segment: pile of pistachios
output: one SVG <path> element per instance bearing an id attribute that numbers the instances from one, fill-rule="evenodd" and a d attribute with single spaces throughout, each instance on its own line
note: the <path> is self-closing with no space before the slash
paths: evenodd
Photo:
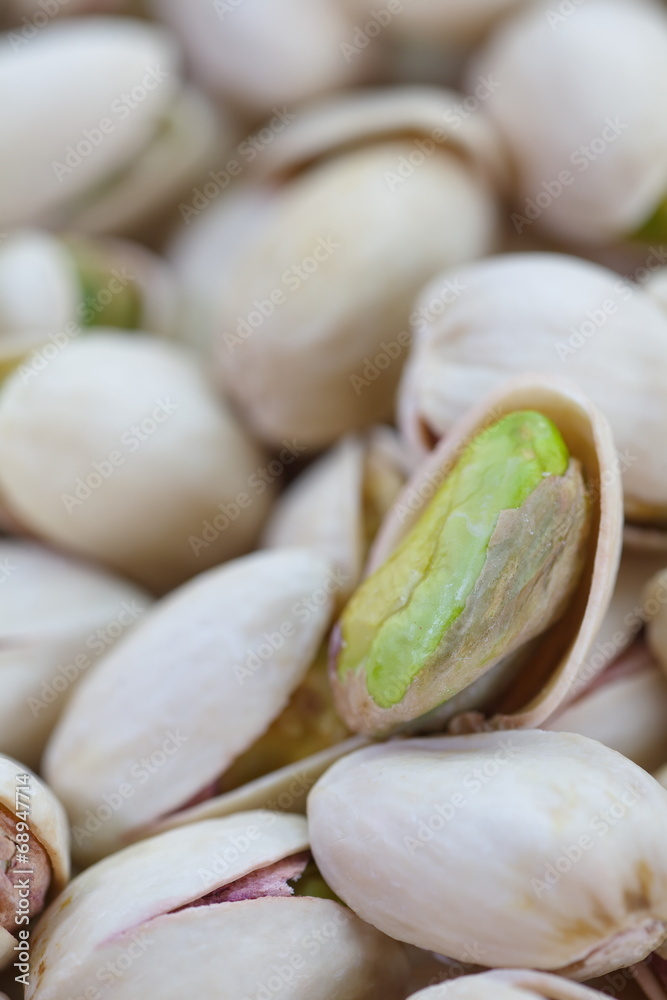
<path id="1" fill-rule="evenodd" d="M 3 0 L 0 11 L 0 1000 L 667 1000 L 667 3 L 652 0 Z"/>

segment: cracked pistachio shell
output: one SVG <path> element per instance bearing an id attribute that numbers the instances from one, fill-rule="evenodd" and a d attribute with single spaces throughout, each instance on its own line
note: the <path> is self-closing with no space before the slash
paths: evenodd
<path id="1" fill-rule="evenodd" d="M 326 560 L 305 550 L 289 549 L 254 554 L 204 573 L 163 599 L 144 615 L 140 623 L 101 660 L 76 690 L 51 738 L 44 760 L 44 774 L 63 801 L 74 826 L 74 853 L 83 863 L 95 860 L 189 803 L 219 778 L 234 761 L 256 741 L 283 710 L 305 676 L 323 639 L 332 615 L 334 574 Z M 95 816 L 123 785 L 128 791 L 112 814 L 97 824 Z"/>
<path id="2" fill-rule="evenodd" d="M 341 607 L 358 585 L 369 547 L 381 523 L 404 483 L 406 462 L 398 440 L 389 428 L 381 427 L 373 430 L 364 436 L 350 435 L 301 473 L 274 505 L 263 534 L 264 544 L 270 548 L 290 546 L 307 547 L 323 554 L 338 568 L 345 582 L 338 595 Z"/>
<path id="3" fill-rule="evenodd" d="M 207 159 L 218 136 L 215 117 L 202 97 L 182 83 L 179 54 L 174 41 L 165 31 L 147 22 L 128 18 L 89 17 L 59 20 L 40 28 L 29 41 L 11 31 L 0 38 L 0 93 L 14 95 L 0 103 L 0 127 L 7 140 L 3 166 L 3 187 L 0 196 L 0 225 L 10 227 L 27 224 L 62 226 L 71 223 L 79 230 L 116 231 L 136 222 L 138 217 L 159 208 L 190 180 Z M 134 93 L 142 98 L 128 104 L 124 95 Z"/>
<path id="4" fill-rule="evenodd" d="M 185 6 L 178 0 L 151 0 L 150 7 L 155 17 L 164 20 L 179 36 L 195 77 L 204 88 L 255 121 L 279 105 L 292 105 L 357 81 L 373 61 L 373 45 L 346 61 L 340 48 L 351 34 L 351 26 L 337 0 L 280 0 L 245 0 L 241 3 L 192 0 Z"/>
<path id="5" fill-rule="evenodd" d="M 0 711 L 0 753 L 7 753 L 31 767 L 37 766 L 47 739 L 75 685 L 101 655 L 140 618 L 153 601 L 146 593 L 128 582 L 31 542 L 15 539 L 1 539 L 0 544 Z"/>
<path id="6" fill-rule="evenodd" d="M 29 813 L 27 820 L 21 814 L 20 821 L 28 823 L 30 833 L 39 843 L 46 853 L 50 867 L 50 883 L 47 893 L 47 900 L 65 887 L 70 877 L 69 832 L 66 816 L 62 806 L 50 788 L 22 764 L 7 756 L 0 755 L 0 809 L 4 809 L 12 816 L 23 810 Z M 14 952 L 16 937 L 0 925 L 0 968 L 4 967 L 15 957 Z M 28 774 L 28 782 L 17 780 L 19 776 L 23 779 Z M 22 789 L 22 795 L 18 794 L 17 789 Z"/>
<path id="7" fill-rule="evenodd" d="M 621 543 L 622 506 L 619 477 L 605 475 L 615 455 L 608 425 L 597 409 L 573 386 L 553 379 L 525 376 L 505 384 L 465 416 L 414 473 L 383 524 L 372 549 L 366 571 L 367 580 L 345 610 L 332 642 L 331 674 L 339 712 L 353 731 L 377 735 L 401 728 L 439 729 L 447 722 L 452 732 L 483 728 L 531 727 L 542 724 L 567 697 L 582 669 L 605 615 L 613 590 Z M 463 592 L 466 602 L 459 616 L 469 624 L 462 640 L 458 640 L 460 623 L 434 636 L 432 624 L 440 622 L 445 604 L 439 599 L 432 614 L 425 602 L 433 586 L 423 575 L 422 603 L 401 615 L 401 603 L 382 631 L 378 630 L 373 581 L 382 578 L 390 589 L 402 586 L 405 558 L 418 542 L 420 525 L 430 529 L 438 508 L 428 503 L 440 483 L 445 482 L 470 442 L 478 439 L 485 455 L 496 438 L 482 433 L 506 416 L 526 411 L 535 412 L 553 423 L 571 460 L 580 463 L 587 495 L 589 527 L 584 542 L 577 542 L 584 565 L 564 548 L 557 572 L 552 569 L 541 584 L 543 556 L 531 563 L 537 584 L 530 589 L 530 601 L 514 570 L 515 588 L 501 594 L 502 616 L 493 602 L 482 615 L 476 602 L 488 602 L 494 591 L 479 590 L 474 581 L 488 579 L 480 572 Z M 551 497 L 545 507 L 532 508 L 546 487 L 530 495 L 524 515 L 507 510 L 503 516 L 504 534 L 494 533 L 484 566 L 511 573 L 517 558 L 502 547 L 517 538 L 528 552 L 531 539 L 544 537 L 546 511 L 560 509 Z M 422 666 L 405 681 L 404 660 L 395 661 L 401 667 L 400 685 L 395 671 L 388 673 L 401 647 L 410 631 L 422 625 L 418 648 L 430 650 Z M 450 569 L 449 579 L 470 565 L 470 555 L 463 555 Z M 547 612 L 537 614 L 544 596 L 553 627 L 539 633 Z M 569 476 L 554 478 L 556 487 L 568 489 L 577 466 L 570 466 Z M 508 618 L 507 607 L 530 607 L 530 615 Z M 572 543 L 582 528 L 575 518 L 568 537 Z M 358 660 L 355 653 L 369 644 L 373 655 Z M 497 624 L 496 633 L 484 628 L 487 616 Z M 380 641 L 386 653 L 373 658 Z M 480 628 L 480 642 L 473 641 L 474 628 Z M 554 626 L 553 617 L 558 610 L 562 616 Z M 425 621 L 431 623 L 429 632 L 423 631 Z M 581 494 L 574 477 L 574 494 Z M 413 619 L 421 607 L 422 619 Z M 506 655 L 520 650 L 519 658 Z"/>
<path id="8" fill-rule="evenodd" d="M 407 355 L 410 306 L 420 286 L 447 262 L 465 261 L 490 251 L 495 237 L 496 209 L 486 166 L 492 159 L 493 137 L 477 119 L 458 132 L 447 125 L 446 113 L 456 98 L 450 92 L 424 88 L 399 88 L 342 98 L 299 115 L 266 149 L 257 168 L 258 176 L 227 196 L 217 210 L 219 248 L 225 249 L 209 294 L 215 298 L 216 331 L 212 342 L 219 378 L 257 435 L 275 445 L 295 435 L 309 448 L 322 448 L 346 433 L 391 416 L 401 367 Z M 201 222 L 202 240 L 211 247 L 212 223 L 204 217 Z M 225 252 L 234 233 L 240 235 L 232 255 Z M 198 254 L 197 241 L 191 234 L 188 253 Z M 416 143 L 429 143 L 425 154 Z"/>
<path id="9" fill-rule="evenodd" d="M 577 694 L 574 701 L 550 718 L 543 728 L 556 731 L 575 733 L 594 739 L 619 752 L 651 773 L 667 759 L 667 732 L 665 726 L 667 715 L 667 680 L 643 642 L 638 641 L 627 649 L 586 689 Z"/>
<path id="10" fill-rule="evenodd" d="M 667 517 L 667 458 L 662 447 L 663 428 L 667 426 L 667 396 L 662 389 L 667 377 L 667 322 L 664 314 L 646 292 L 609 270 L 559 253 L 505 254 L 443 274 L 425 289 L 417 302 L 415 339 L 399 392 L 399 424 L 410 445 L 423 453 L 472 405 L 508 377 L 528 371 L 557 374 L 577 383 L 609 420 L 619 454 L 611 470 L 622 475 L 627 519 L 646 527 Z M 457 289 L 457 294 L 435 313 L 434 305 L 444 284 Z"/>
<path id="11" fill-rule="evenodd" d="M 396 16 L 391 16 L 386 25 L 386 31 L 392 37 L 401 40 L 412 40 L 432 45 L 468 45 L 478 40 L 495 22 L 515 9 L 526 0 L 449 0 L 445 3 L 434 3 L 430 0 L 411 0 L 400 8 Z M 370 0 L 344 0 L 343 6 L 348 9 L 356 24 L 362 31 L 369 18 L 373 23 L 377 18 L 377 6 Z"/>
<path id="12" fill-rule="evenodd" d="M 659 4 L 637 0 L 587 0 L 572 15 L 560 13 L 548 0 L 527 5 L 525 11 L 501 26 L 469 69 L 470 86 L 486 73 L 502 83 L 484 107 L 504 136 L 514 160 L 517 175 L 516 212 L 527 220 L 533 217 L 525 204 L 551 191 L 550 204 L 540 212 L 538 225 L 561 238 L 587 243 L 609 242 L 641 229 L 665 198 L 667 170 L 667 122 L 663 111 L 667 98 L 667 13 Z M 558 179 L 567 169 L 572 180 L 562 185 Z M 560 185 L 555 198 L 553 181 Z"/>
<path id="13" fill-rule="evenodd" d="M 170 334 L 174 328 L 176 308 L 174 282 L 165 263 L 145 248 L 128 241 L 74 237 L 63 238 L 37 229 L 22 229 L 12 233 L 0 245 L 0 375 L 14 366 L 33 349 L 38 349 L 50 341 L 58 345 L 64 337 L 76 335 L 92 325 L 147 329 L 155 333 Z"/>
<path id="14" fill-rule="evenodd" d="M 412 995 L 408 1000 L 609 1000 L 606 995 L 578 983 L 545 973 L 533 971 L 512 969 L 488 972 L 473 976 L 465 976 L 451 982 L 434 986 Z"/>
<path id="15" fill-rule="evenodd" d="M 301 896 L 272 896 L 194 906 L 188 905 L 248 874 L 308 849 L 308 833 L 303 817 L 254 811 L 184 827 L 123 850 L 80 875 L 56 901 L 39 924 L 34 938 L 34 974 L 26 995 L 29 1000 L 64 1000 L 104 981 L 103 970 L 115 967 L 124 971 L 112 979 L 114 1000 L 132 1000 L 140 995 L 172 1000 L 188 995 L 207 1000 L 229 1000 L 284 991 L 296 1000 L 373 1000 L 379 993 L 390 1000 L 402 1000 L 407 965 L 402 949 L 332 899 Z"/>
<path id="16" fill-rule="evenodd" d="M 212 391 L 198 363 L 181 348 L 141 333 L 130 336 L 111 330 L 100 330 L 72 341 L 49 361 L 42 358 L 39 371 L 26 361 L 0 387 L 0 489 L 9 512 L 28 530 L 71 551 L 96 559 L 154 591 L 165 591 L 206 568 L 250 548 L 267 513 L 272 490 L 253 496 L 251 504 L 239 511 L 237 519 L 218 528 L 224 507 L 233 504 L 263 462 L 261 453 L 225 405 Z"/>
<path id="17" fill-rule="evenodd" d="M 473 945 L 485 966 L 534 968 L 584 980 L 642 960 L 667 937 L 667 846 L 662 831 L 667 820 L 667 793 L 649 774 L 617 753 L 585 737 L 532 730 L 398 741 L 363 749 L 336 763 L 318 782 L 308 799 L 309 828 L 315 861 L 327 883 L 358 915 L 394 938 L 461 960 Z"/>

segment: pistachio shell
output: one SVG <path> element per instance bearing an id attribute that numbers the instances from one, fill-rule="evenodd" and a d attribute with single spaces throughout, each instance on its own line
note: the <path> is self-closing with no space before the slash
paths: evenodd
<path id="1" fill-rule="evenodd" d="M 648 644 L 663 672 L 667 673 L 667 570 L 663 569 L 652 577 L 644 589 L 643 599 L 648 618 L 647 627 L 647 636 Z"/>
<path id="2" fill-rule="evenodd" d="M 293 104 L 354 81 L 362 75 L 369 63 L 370 52 L 364 52 L 346 61 L 340 51 L 350 32 L 348 22 L 335 0 L 311 0 L 306 4 L 297 0 L 282 0 L 279 6 L 269 0 L 244 0 L 240 3 L 222 1 L 216 5 L 208 0 L 190 0 L 186 8 L 177 0 L 152 0 L 150 5 L 154 15 L 166 21 L 179 36 L 196 77 L 202 85 L 227 103 L 232 103 L 253 119 L 268 114 L 276 105 Z M 262 67 L 262 73 L 255 72 L 257 65 Z"/>
<path id="3" fill-rule="evenodd" d="M 609 473 L 623 474 L 626 514 L 631 520 L 646 524 L 664 518 L 667 512 L 667 461 L 660 446 L 662 427 L 667 425 L 667 397 L 662 389 L 667 373 L 667 322 L 652 298 L 641 289 L 599 266 L 563 255 L 534 253 L 503 255 L 443 274 L 421 294 L 415 313 L 420 317 L 415 342 L 399 393 L 400 426 L 410 445 L 423 451 L 448 430 L 463 412 L 507 377 L 528 371 L 560 374 L 576 382 L 609 419 L 619 454 Z M 433 301 L 444 280 L 460 289 L 457 297 L 434 314 Z"/>
<path id="4" fill-rule="evenodd" d="M 410 0 L 409 4 L 401 5 L 393 17 L 389 9 L 385 15 L 387 33 L 394 38 L 415 40 L 425 43 L 440 45 L 467 45 L 476 41 L 498 20 L 519 6 L 524 0 L 449 0 L 445 3 L 434 3 L 430 0 Z M 346 0 L 345 4 L 359 27 L 363 30 L 368 19 L 382 23 L 379 18 L 377 6 L 370 0 Z"/>
<path id="5" fill-rule="evenodd" d="M 526 5 L 526 10 L 500 27 L 469 71 L 471 81 L 486 73 L 503 82 L 485 106 L 506 139 L 517 169 L 517 213 L 529 223 L 528 199 L 541 206 L 547 191 L 548 205 L 539 209 L 539 225 L 562 238 L 589 243 L 609 241 L 640 229 L 665 196 L 667 169 L 667 124 L 663 111 L 667 96 L 667 15 L 659 4 L 634 0 L 586 0 L 574 17 L 559 12 L 548 0 Z M 572 180 L 563 184 L 559 179 L 567 169 Z"/>
<path id="6" fill-rule="evenodd" d="M 663 309 L 667 312 L 667 266 L 663 266 L 649 277 L 644 287 L 658 302 Z"/>
<path id="7" fill-rule="evenodd" d="M 594 739 L 619 752 L 651 773 L 667 759 L 667 733 L 665 727 L 667 716 L 667 681 L 643 643 L 638 641 L 618 657 L 593 684 L 590 690 L 584 690 L 575 700 L 553 716 L 543 728 L 563 732 L 575 733 Z"/>
<path id="8" fill-rule="evenodd" d="M 32 767 L 37 766 L 46 741 L 73 688 L 92 665 L 148 608 L 152 598 L 132 584 L 27 541 L 2 539 L 0 543 L 0 565 L 2 569 L 0 616 L 0 682 L 3 694 L 0 703 L 0 753 L 7 753 Z"/>
<path id="9" fill-rule="evenodd" d="M 52 791 L 30 771 L 10 757 L 0 755 L 0 809 L 4 809 L 13 817 L 20 813 L 20 821 L 28 823 L 29 831 L 46 853 L 50 866 L 48 896 L 51 897 L 68 883 L 70 872 L 69 845 L 69 831 L 64 810 Z M 9 963 L 14 954 L 16 937 L 0 925 L 0 968 Z M 35 871 L 28 877 L 37 879 L 36 864 Z M 23 813 L 28 812 L 27 820 Z"/>
<path id="10" fill-rule="evenodd" d="M 643 959 L 667 937 L 667 846 L 661 831 L 667 819 L 667 794 L 644 770 L 600 744 L 577 735 L 531 731 L 400 741 L 363 749 L 339 761 L 320 779 L 308 798 L 309 829 L 314 857 L 327 883 L 360 916 L 395 938 L 460 959 L 473 943 L 486 966 L 556 970 L 574 979 L 587 979 Z"/>
<path id="11" fill-rule="evenodd" d="M 416 720 L 415 725 L 441 728 L 446 720 L 455 732 L 479 727 L 506 728 L 538 726 L 569 696 L 602 624 L 612 593 L 620 552 L 622 518 L 620 484 L 617 477 L 605 475 L 615 456 L 607 421 L 574 386 L 545 377 L 525 376 L 506 383 L 464 417 L 415 472 L 389 514 L 373 546 L 365 573 L 369 576 L 386 561 L 421 517 L 425 502 L 433 495 L 435 486 L 452 467 L 469 441 L 505 414 L 532 409 L 552 420 L 562 435 L 572 457 L 581 462 L 592 501 L 592 523 L 587 543 L 586 568 L 561 620 L 526 650 L 526 658 L 517 664 L 502 664 L 480 675 L 461 692 L 438 707 L 438 701 L 423 696 L 419 679 L 412 684 L 405 699 L 390 709 L 379 709 L 363 686 L 353 679 L 346 686 L 333 679 L 339 709 L 349 726 L 364 733 L 383 731 Z M 419 718 L 437 707 L 430 720 Z"/>
<path id="12" fill-rule="evenodd" d="M 324 554 L 338 569 L 345 582 L 338 595 L 341 607 L 358 584 L 368 548 L 381 521 L 393 502 L 404 480 L 404 460 L 397 442 L 389 428 L 378 428 L 365 437 L 350 436 L 314 462 L 292 483 L 274 506 L 265 528 L 263 539 L 266 547 L 304 546 Z"/>
<path id="13" fill-rule="evenodd" d="M 90 672 L 70 702 L 47 748 L 43 771 L 64 802 L 74 826 L 74 852 L 79 859 L 89 862 L 118 847 L 124 839 L 181 809 L 219 777 L 270 725 L 303 679 L 323 639 L 332 611 L 332 571 L 322 558 L 304 550 L 290 549 L 255 554 L 203 574 L 159 602 L 126 637 Z M 151 764 L 151 758 L 160 759 L 159 767 Z M 124 785 L 127 795 L 117 795 Z"/>
<path id="14" fill-rule="evenodd" d="M 163 1000 L 193 995 L 205 1000 L 233 1000 L 265 990 L 287 989 L 296 1000 L 372 1000 L 378 989 L 391 1000 L 400 1000 L 406 969 L 402 950 L 332 900 L 308 897 L 267 897 L 198 905 L 188 905 L 246 875 L 308 848 L 307 826 L 301 817 L 255 811 L 192 825 L 128 848 L 79 875 L 41 921 L 34 942 L 35 973 L 27 993 L 28 1000 L 64 1000 L 101 981 L 99 972 L 126 954 L 135 960 L 122 963 L 123 974 L 114 978 L 113 993 L 120 1000 L 156 994 L 156 981 Z"/>
<path id="15" fill-rule="evenodd" d="M 525 970 L 505 970 L 484 973 L 474 976 L 466 976 L 447 984 L 437 985 L 414 994 L 408 1000 L 444 1000 L 449 997 L 455 1000 L 608 1000 L 604 994 L 563 978 L 543 973 Z"/>
<path id="16" fill-rule="evenodd" d="M 205 568 L 249 548 L 269 507 L 271 488 L 257 496 L 222 527 L 210 527 L 248 485 L 249 476 L 262 467 L 262 456 L 221 400 L 215 398 L 202 371 L 183 350 L 140 333 L 129 337 L 113 331 L 100 330 L 72 341 L 38 372 L 24 364 L 6 381 L 0 393 L 0 487 L 10 512 L 32 531 L 69 549 L 95 558 L 152 589 L 164 591 Z"/>

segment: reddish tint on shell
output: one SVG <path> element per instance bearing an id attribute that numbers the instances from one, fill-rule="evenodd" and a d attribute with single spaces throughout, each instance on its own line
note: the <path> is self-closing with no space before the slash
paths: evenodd
<path id="1" fill-rule="evenodd" d="M 219 888 L 179 909 L 184 909 L 221 903 L 256 899 L 264 897 L 284 897 L 293 895 L 294 891 L 288 882 L 302 875 L 310 859 L 310 852 L 306 851 L 287 858 L 243 876 L 235 881 Z"/>
<path id="2" fill-rule="evenodd" d="M 0 926 L 11 932 L 17 930 L 16 918 L 21 898 L 28 898 L 28 914 L 33 918 L 43 910 L 51 879 L 51 866 L 45 850 L 32 834 L 28 833 L 28 852 L 24 853 L 17 849 L 16 818 L 0 805 Z"/>

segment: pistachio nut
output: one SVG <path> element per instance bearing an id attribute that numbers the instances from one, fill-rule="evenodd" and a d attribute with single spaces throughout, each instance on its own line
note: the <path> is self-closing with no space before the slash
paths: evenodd
<path id="1" fill-rule="evenodd" d="M 250 548 L 268 510 L 272 489 L 246 495 L 250 477 L 263 467 L 262 455 L 223 403 L 213 393 L 200 366 L 181 348 L 139 333 L 129 337 L 112 330 L 97 329 L 35 366 L 26 360 L 0 387 L 0 490 L 10 512 L 25 528 L 74 552 L 94 558 L 154 591 L 166 591 L 199 571 Z M 237 504 L 241 492 L 250 502 Z"/>
<path id="2" fill-rule="evenodd" d="M 73 338 L 93 325 L 133 329 L 139 328 L 166 335 L 173 333 L 176 314 L 174 282 L 165 263 L 145 248 L 128 241 L 72 236 L 63 238 L 35 229 L 14 231 L 0 245 L 0 376 L 14 367 L 33 349 L 32 360 L 48 344 L 47 353 L 61 349 Z"/>
<path id="3" fill-rule="evenodd" d="M 107 984 L 116 1000 L 146 995 L 164 1000 L 193 996 L 206 1000 L 223 1000 L 288 995 L 296 1000 L 372 1000 L 379 995 L 395 1000 L 405 997 L 406 962 L 402 947 L 368 926 L 333 898 L 309 863 L 308 830 L 303 817 L 256 811 L 191 825 L 132 846 L 94 866 L 76 878 L 42 918 L 34 938 L 34 973 L 26 994 L 27 1000 L 65 1000 Z"/>
<path id="4" fill-rule="evenodd" d="M 33 768 L 37 766 L 46 741 L 70 694 L 81 678 L 104 652 L 142 616 L 152 599 L 144 592 L 128 582 L 31 542 L 15 539 L 0 539 L 0 684 L 2 691 L 0 702 L 0 753 L 6 753 Z"/>
<path id="5" fill-rule="evenodd" d="M 338 602 L 341 607 L 357 586 L 372 541 L 405 481 L 406 458 L 394 433 L 388 428 L 378 427 L 364 435 L 350 435 L 314 462 L 291 483 L 272 509 L 263 534 L 264 544 L 268 547 L 308 547 L 325 555 L 339 570 L 344 583 L 338 594 Z"/>
<path id="6" fill-rule="evenodd" d="M 226 772 L 271 728 L 304 681 L 315 684 L 307 675 L 330 623 L 337 575 L 323 558 L 306 550 L 287 549 L 254 554 L 204 573 L 156 603 L 131 632 L 98 662 L 75 691 L 48 745 L 44 761 L 44 774 L 67 808 L 74 830 L 74 855 L 82 862 L 91 862 L 152 827 L 162 819 L 215 794 L 220 779 L 224 790 L 234 786 Z M 288 754 L 291 737 L 294 760 L 341 738 L 345 731 L 331 725 L 327 701 L 317 700 L 319 711 L 310 720 L 302 713 L 295 734 L 287 726 L 280 732 L 280 754 Z M 253 763 L 246 759 L 237 779 L 242 780 Z M 317 728 L 324 715 L 324 734 Z"/>
<path id="7" fill-rule="evenodd" d="M 667 760 L 667 733 L 664 728 L 667 715 L 667 680 L 642 640 L 637 640 L 631 647 L 620 654 L 613 663 L 572 701 L 550 718 L 543 728 L 563 732 L 575 733 L 594 739 L 619 752 L 648 771 L 653 771 Z"/>
<path id="8" fill-rule="evenodd" d="M 667 519 L 667 458 L 663 458 L 662 430 L 667 424 L 667 397 L 662 389 L 667 373 L 667 321 L 651 296 L 634 284 L 595 264 L 557 253 L 507 254 L 443 274 L 424 290 L 416 306 L 415 342 L 399 393 L 399 423 L 411 446 L 424 452 L 474 403 L 509 376 L 527 371 L 558 373 L 576 382 L 609 419 L 619 453 L 608 472 L 623 478 L 626 516 L 643 527 Z M 445 282 L 462 288 L 460 295 L 435 314 L 432 303 Z"/>
<path id="9" fill-rule="evenodd" d="M 378 24 L 391 38 L 425 43 L 429 45 L 466 46 L 477 42 L 495 22 L 506 16 L 527 0 L 450 0 L 446 3 L 434 3 L 430 0 L 412 0 L 394 11 L 389 7 L 379 11 L 372 0 L 344 0 L 343 5 L 349 11 L 360 34 L 374 32 L 373 24 Z M 352 36 L 348 40 L 350 44 L 360 44 L 360 38 Z"/>
<path id="10" fill-rule="evenodd" d="M 492 1000 L 609 1000 L 606 995 L 578 983 L 545 973 L 533 971 L 512 969 L 482 973 L 474 976 L 466 976 L 449 983 L 433 986 L 412 995 L 408 1000 Z"/>
<path id="11" fill-rule="evenodd" d="M 473 947 L 486 967 L 534 968 L 584 980 L 642 960 L 667 938 L 667 847 L 661 831 L 667 819 L 667 794 L 654 778 L 616 752 L 581 736 L 532 730 L 396 741 L 360 750 L 334 764 L 317 783 L 307 802 L 313 856 L 326 882 L 357 914 L 390 936 L 461 960 Z"/>
<path id="12" fill-rule="evenodd" d="M 345 16 L 343 6 L 335 0 L 282 0 L 278 4 L 273 0 L 221 0 L 217 4 L 206 0 L 190 0 L 186 6 L 177 0 L 150 0 L 149 6 L 155 16 L 165 21 L 179 36 L 196 78 L 206 90 L 254 121 L 275 111 L 277 106 L 297 104 L 328 91 L 352 84 L 366 76 L 374 61 L 372 44 L 346 60 L 343 48 L 351 33 L 351 24 Z"/>
<path id="13" fill-rule="evenodd" d="M 50 789 L 30 771 L 11 758 L 0 755 L 0 969 L 13 961 L 24 962 L 20 948 L 29 936 L 30 928 L 48 901 L 67 884 L 70 873 L 69 850 L 69 833 L 64 810 Z"/>
<path id="14" fill-rule="evenodd" d="M 470 83 L 487 74 L 502 83 L 484 106 L 502 133 L 512 155 L 516 173 L 516 208 L 512 217 L 516 230 L 524 232 L 534 224 L 565 240 L 591 244 L 616 241 L 620 237 L 637 235 L 649 241 L 665 238 L 667 224 L 663 203 L 667 197 L 667 124 L 663 111 L 667 96 L 667 13 L 661 4 L 623 0 L 586 0 L 572 17 L 547 0 L 530 4 L 500 27 L 470 68 Z"/>
<path id="15" fill-rule="evenodd" d="M 461 129 L 452 128 L 447 116 L 456 95 L 433 88 L 394 88 L 342 97 L 298 114 L 258 157 L 255 181 L 246 181 L 196 221 L 183 246 L 172 249 L 175 260 L 217 252 L 205 269 L 213 277 L 206 314 L 215 318 L 212 340 L 219 377 L 255 432 L 273 445 L 295 435 L 310 448 L 323 448 L 345 433 L 391 416 L 396 386 L 409 343 L 408 322 L 412 300 L 423 283 L 445 264 L 469 259 L 490 251 L 495 232 L 496 211 L 488 174 L 498 158 L 495 138 L 481 118 L 471 118 Z M 197 279 L 198 296 L 202 295 L 202 276 Z M 184 275 L 194 268 L 180 263 Z"/>
<path id="16" fill-rule="evenodd" d="M 388 515 L 371 552 L 366 578 L 344 610 L 331 642 L 331 676 L 339 712 L 353 731 L 379 736 L 401 728 L 441 728 L 446 721 L 454 729 L 540 725 L 569 694 L 603 620 L 612 592 L 620 552 L 622 504 L 618 480 L 604 475 L 615 453 L 606 421 L 580 392 L 564 383 L 530 375 L 506 384 L 463 419 L 420 466 Z"/>
<path id="17" fill-rule="evenodd" d="M 224 140 L 220 132 L 229 132 L 202 95 L 182 80 L 179 55 L 173 40 L 163 30 L 145 21 L 116 17 L 87 17 L 57 20 L 42 27 L 29 40 L 10 30 L 0 40 L 0 130 L 6 141 L 3 162 L 3 184 L 0 193 L 0 227 L 30 224 L 73 228 L 88 232 L 124 231 L 136 227 L 170 204 L 199 176 Z"/>
<path id="18" fill-rule="evenodd" d="M 643 597 L 643 604 L 647 620 L 647 628 L 646 632 L 648 644 L 663 672 L 667 673 L 667 570 L 663 569 L 654 575 L 644 588 Z"/>

